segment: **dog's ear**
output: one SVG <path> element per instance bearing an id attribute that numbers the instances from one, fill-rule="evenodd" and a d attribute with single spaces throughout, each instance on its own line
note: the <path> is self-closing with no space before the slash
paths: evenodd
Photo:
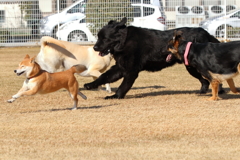
<path id="1" fill-rule="evenodd" d="M 125 28 L 126 29 L 120 29 L 118 30 L 118 34 L 117 39 L 119 42 L 114 48 L 115 51 L 120 51 L 123 49 L 127 36 L 127 32 L 129 31 Z"/>
<path id="2" fill-rule="evenodd" d="M 120 24 L 123 25 L 125 25 L 127 21 L 127 18 L 125 17 L 121 20 Z"/>
<path id="3" fill-rule="evenodd" d="M 24 59 L 29 59 L 31 57 L 27 54 Z"/>
<path id="4" fill-rule="evenodd" d="M 117 28 L 125 28 L 127 26 L 125 25 L 127 21 L 127 18 L 125 17 L 114 27 Z"/>
<path id="5" fill-rule="evenodd" d="M 35 56 L 30 59 L 32 64 L 33 62 L 34 64 L 35 60 L 36 56 Z"/>
<path id="6" fill-rule="evenodd" d="M 177 49 L 181 40 L 182 40 L 182 36 L 183 32 L 181 31 L 174 31 L 173 44 L 174 48 Z"/>
<path id="7" fill-rule="evenodd" d="M 181 31 L 175 31 L 175 40 L 179 40 L 178 41 L 182 39 L 182 36 L 183 32 Z"/>
<path id="8" fill-rule="evenodd" d="M 126 24 L 127 20 L 127 18 L 125 17 L 119 22 L 120 23 L 116 25 L 115 28 L 116 29 L 118 30 L 117 36 L 116 37 L 118 38 L 116 38 L 119 42 L 114 48 L 115 51 L 121 51 L 123 48 L 127 37 L 127 33 L 128 31 L 125 24 Z"/>
<path id="9" fill-rule="evenodd" d="M 108 22 L 108 25 L 115 23 L 117 21 L 111 20 Z"/>

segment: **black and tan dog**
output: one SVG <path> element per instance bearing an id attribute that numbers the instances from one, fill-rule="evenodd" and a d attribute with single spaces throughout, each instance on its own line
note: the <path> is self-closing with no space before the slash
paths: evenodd
<path id="1" fill-rule="evenodd" d="M 192 43 L 183 39 L 182 36 L 183 33 L 180 31 L 176 31 L 173 40 L 169 41 L 168 50 L 179 59 L 184 62 L 186 66 L 190 66 L 196 68 L 200 72 L 202 76 L 210 82 L 212 86 L 212 97 L 208 100 L 215 100 L 220 99 L 218 96 L 218 86 L 222 81 L 226 80 L 232 92 L 239 93 L 235 86 L 232 78 L 238 74 L 240 70 L 240 41 L 231 42 L 225 43 Z"/>

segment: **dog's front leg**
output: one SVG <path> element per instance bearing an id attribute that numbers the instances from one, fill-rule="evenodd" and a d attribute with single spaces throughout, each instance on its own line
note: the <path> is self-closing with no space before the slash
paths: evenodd
<path id="1" fill-rule="evenodd" d="M 117 65 L 113 65 L 115 66 L 112 66 L 109 70 L 104 73 L 98 78 L 94 81 L 93 82 L 84 84 L 84 88 L 89 89 L 87 90 L 98 88 L 98 86 L 105 84 L 114 82 L 118 80 L 123 77 L 123 75 L 121 70 Z"/>
<path id="2" fill-rule="evenodd" d="M 38 88 L 36 87 L 30 90 L 19 92 L 13 96 L 11 97 L 13 98 L 7 101 L 10 103 L 14 102 L 17 98 L 18 98 L 22 96 L 28 96 L 36 94 L 38 92 Z"/>
<path id="3" fill-rule="evenodd" d="M 12 98 L 7 101 L 9 103 L 11 103 L 15 101 L 19 96 L 19 95 L 23 94 L 21 93 L 24 92 L 28 90 L 27 86 L 24 84 L 22 88 L 16 93 L 18 94 L 13 95 Z"/>
<path id="4" fill-rule="evenodd" d="M 222 98 L 218 97 L 218 89 L 220 82 L 214 79 L 211 81 L 212 89 L 212 97 L 211 97 L 207 100 L 218 100 Z"/>
<path id="5" fill-rule="evenodd" d="M 114 95 L 105 97 L 105 99 L 120 99 L 124 98 L 126 94 L 131 88 L 133 84 L 138 76 L 138 72 L 136 71 L 131 71 L 133 72 L 129 72 L 124 75 L 124 78 L 121 84 Z"/>

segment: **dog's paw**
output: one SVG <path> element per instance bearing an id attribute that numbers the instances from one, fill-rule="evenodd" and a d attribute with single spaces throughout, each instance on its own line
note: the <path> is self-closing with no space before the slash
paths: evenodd
<path id="1" fill-rule="evenodd" d="M 123 99 L 125 97 L 121 97 L 116 94 L 115 94 L 111 96 L 106 96 L 105 99 Z"/>
<path id="2" fill-rule="evenodd" d="M 112 91 L 110 90 L 105 90 L 109 93 L 112 93 Z"/>
<path id="3" fill-rule="evenodd" d="M 88 90 L 95 89 L 99 87 L 96 85 L 93 84 L 95 83 L 86 83 L 85 85 L 84 83 L 84 88 Z"/>
<path id="4" fill-rule="evenodd" d="M 12 98 L 15 99 L 19 98 L 20 97 L 16 94 L 17 95 L 13 95 Z"/>
<path id="5" fill-rule="evenodd" d="M 13 98 L 6 101 L 9 103 L 11 103 L 15 101 L 15 99 Z"/>
<path id="6" fill-rule="evenodd" d="M 78 108 L 74 107 L 70 110 L 78 110 L 76 109 Z"/>
<path id="7" fill-rule="evenodd" d="M 214 101 L 221 100 L 221 98 L 217 96 L 218 97 L 211 96 L 213 97 L 211 97 L 206 100 L 210 101 Z"/>

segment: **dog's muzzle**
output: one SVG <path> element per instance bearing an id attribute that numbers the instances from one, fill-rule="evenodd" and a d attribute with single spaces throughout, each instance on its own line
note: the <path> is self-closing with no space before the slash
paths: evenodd
<path id="1" fill-rule="evenodd" d="M 102 57 L 109 54 L 110 53 L 110 49 L 108 49 L 104 51 L 103 52 L 99 51 L 99 56 L 103 56 Z"/>
<path id="2" fill-rule="evenodd" d="M 16 71 L 18 70 L 14 70 L 14 73 L 18 74 L 16 75 L 18 76 L 22 75 L 25 71 L 23 71 L 19 73 Z"/>

